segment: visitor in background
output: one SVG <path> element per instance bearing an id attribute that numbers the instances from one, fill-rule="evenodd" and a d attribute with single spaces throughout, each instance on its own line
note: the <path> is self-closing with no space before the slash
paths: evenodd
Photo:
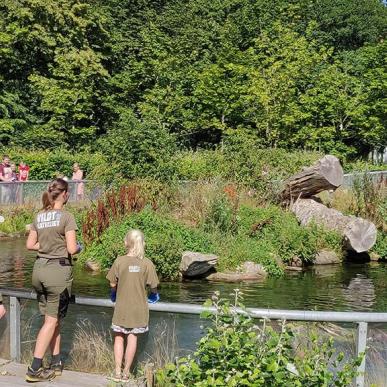
<path id="1" fill-rule="evenodd" d="M 11 198 L 11 185 L 7 183 L 10 183 L 12 182 L 12 172 L 10 164 L 10 159 L 8 155 L 3 155 L 3 160 L 1 164 L 0 165 L 0 182 L 2 183 L 6 183 L 6 184 L 1 184 L 0 188 L 1 192 L 1 202 L 0 204 L 7 204 L 10 202 Z"/>
<path id="2" fill-rule="evenodd" d="M 18 175 L 16 168 L 16 164 L 15 163 L 11 163 L 10 165 L 11 171 L 11 181 L 14 182 L 18 181 L 19 177 L 19 173 Z"/>
<path id="3" fill-rule="evenodd" d="M 23 161 L 21 161 L 18 168 L 19 172 L 19 181 L 26 181 L 29 179 L 29 175 L 30 167 Z"/>
<path id="4" fill-rule="evenodd" d="M 11 171 L 11 182 L 16 184 L 12 184 L 10 187 L 10 203 L 15 204 L 15 203 L 19 203 L 19 191 L 20 193 L 19 187 L 19 183 L 18 185 L 17 183 L 19 179 L 19 175 L 17 172 L 15 163 L 11 163 L 10 165 Z"/>
<path id="5" fill-rule="evenodd" d="M 157 289 L 159 282 L 153 263 L 148 259 L 144 257 L 144 251 L 145 245 L 143 232 L 136 230 L 130 230 L 127 234 L 124 240 L 127 251 L 126 255 L 117 257 L 106 277 L 110 281 L 111 291 L 111 299 L 115 304 L 114 312 L 112 322 L 112 329 L 114 333 L 114 345 L 115 373 L 110 379 L 116 382 L 128 382 L 130 371 L 137 347 L 137 335 L 148 332 L 149 314 L 148 302 L 153 303 L 159 300 Z M 126 342 L 125 360 L 123 370 L 121 371 L 124 356 L 125 338 Z M 147 286 L 150 286 L 150 294 L 147 299 Z"/>
<path id="6" fill-rule="evenodd" d="M 83 178 L 83 172 L 80 168 L 78 163 L 74 163 L 73 166 L 73 171 L 72 180 L 76 182 L 76 200 L 83 200 L 84 194 L 84 183 L 82 182 Z"/>
<path id="7" fill-rule="evenodd" d="M 44 318 L 44 322 L 37 336 L 32 363 L 26 374 L 26 382 L 36 382 L 50 380 L 62 373 L 63 365 L 60 352 L 61 337 L 60 330 L 61 320 L 66 316 L 71 294 L 71 288 L 73 279 L 71 255 L 81 252 L 81 247 L 76 240 L 76 234 L 77 226 L 73 215 L 63 209 L 69 198 L 68 183 L 62 179 L 55 179 L 48 185 L 48 189 L 42 195 L 43 208 L 36 216 L 30 230 L 26 245 L 27 249 L 37 251 L 37 258 L 33 267 L 32 280 L 32 285 L 37 293 L 40 311 Z M 42 362 L 48 346 L 51 350 L 51 363 L 48 369 L 43 367 Z"/>
<path id="8" fill-rule="evenodd" d="M 3 304 L 2 294 L 0 292 L 0 319 L 6 314 L 6 310 Z"/>

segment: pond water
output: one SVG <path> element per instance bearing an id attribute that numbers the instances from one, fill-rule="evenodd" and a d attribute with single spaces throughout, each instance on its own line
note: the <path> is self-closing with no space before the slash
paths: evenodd
<path id="1" fill-rule="evenodd" d="M 351 311 L 374 311 L 383 312 L 387 311 L 387 264 L 370 262 L 359 264 L 350 263 L 315 267 L 303 272 L 288 272 L 281 278 L 269 278 L 261 282 L 232 284 L 198 281 L 174 283 L 170 282 L 162 282 L 160 289 L 161 300 L 167 302 L 203 303 L 216 290 L 220 291 L 222 297 L 231 297 L 232 290 L 237 287 L 243 291 L 245 306 L 261 308 Z M 175 332 L 179 348 L 185 351 L 192 351 L 201 335 L 203 321 L 197 316 L 156 313 L 151 313 L 150 332 L 141 342 L 139 360 L 143 360 L 154 352 L 155 341 L 160 335 L 167 336 L 166 332 Z M 31 288 L 31 274 L 36 254 L 25 250 L 25 239 L 0 240 L 0 287 Z M 64 322 L 62 330 L 63 355 L 68 356 L 74 343 L 74 334 L 80 326 L 87 330 L 89 321 L 97 332 L 109 332 L 112 314 L 111 308 L 70 305 L 69 312 Z M 92 274 L 86 271 L 79 265 L 75 264 L 74 275 L 73 293 L 77 295 L 89 295 L 108 298 L 109 286 L 104 274 Z M 23 303 L 22 318 L 22 337 L 24 351 L 30 352 L 31 342 L 35 337 L 41 323 L 36 302 L 29 301 Z M 0 344 L 0 356 L 7 356 L 8 341 L 4 334 Z M 0 336 L 7 328 L 7 320 L 0 320 Z M 385 370 L 387 353 L 381 356 L 380 366 Z M 384 327 L 380 325 L 373 327 L 379 336 Z M 352 341 L 347 352 L 353 352 L 354 348 Z M 383 342 L 386 335 L 382 332 Z M 367 368 L 373 364 L 367 362 Z"/>
<path id="2" fill-rule="evenodd" d="M 261 282 L 249 282 L 234 284 L 199 281 L 181 282 L 163 282 L 160 289 L 162 301 L 171 302 L 202 303 L 217 289 L 223 297 L 229 297 L 235 287 L 241 289 L 244 295 L 245 306 L 284 309 L 327 310 L 354 311 L 387 311 L 387 264 L 370 262 L 368 263 L 316 266 L 302 272 L 289 272 L 280 278 L 269 278 Z M 0 240 L 0 286 L 6 287 L 31 288 L 31 275 L 36 253 L 30 252 L 25 249 L 25 239 L 20 239 Z M 83 269 L 80 265 L 75 264 L 73 291 L 75 295 L 89 295 L 103 297 L 108 297 L 109 291 L 109 286 L 104 274 L 92 274 Z"/>

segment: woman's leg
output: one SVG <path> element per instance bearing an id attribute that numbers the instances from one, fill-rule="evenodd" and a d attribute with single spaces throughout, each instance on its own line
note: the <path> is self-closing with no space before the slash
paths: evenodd
<path id="1" fill-rule="evenodd" d="M 60 322 L 59 319 L 55 328 L 53 336 L 50 342 L 50 347 L 52 356 L 59 355 L 60 353 L 60 344 L 61 340 L 60 329 Z"/>
<path id="2" fill-rule="evenodd" d="M 125 353 L 125 361 L 124 372 L 123 370 L 124 375 L 128 375 L 130 371 L 136 351 L 137 347 L 137 336 L 134 334 L 129 334 L 127 338 L 127 345 Z"/>
<path id="3" fill-rule="evenodd" d="M 115 371 L 116 375 L 120 375 L 121 373 L 121 368 L 123 359 L 124 349 L 124 341 L 125 335 L 122 333 L 115 332 L 114 341 L 114 349 L 115 367 Z"/>
<path id="4" fill-rule="evenodd" d="M 34 354 L 34 357 L 39 358 L 43 358 L 47 349 L 53 338 L 56 329 L 58 325 L 58 318 L 46 315 L 45 316 L 44 323 L 39 332 L 37 337 Z"/>

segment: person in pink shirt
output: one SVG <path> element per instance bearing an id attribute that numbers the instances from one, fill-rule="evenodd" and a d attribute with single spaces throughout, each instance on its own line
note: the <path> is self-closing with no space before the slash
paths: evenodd
<path id="1" fill-rule="evenodd" d="M 84 183 L 82 182 L 83 178 L 83 172 L 80 168 L 78 163 L 74 163 L 73 166 L 73 171 L 72 180 L 76 182 L 76 186 L 77 200 L 83 200 L 84 196 Z"/>
<path id="2" fill-rule="evenodd" d="M 27 181 L 29 177 L 29 174 L 30 168 L 25 162 L 21 161 L 19 165 L 19 181 Z"/>

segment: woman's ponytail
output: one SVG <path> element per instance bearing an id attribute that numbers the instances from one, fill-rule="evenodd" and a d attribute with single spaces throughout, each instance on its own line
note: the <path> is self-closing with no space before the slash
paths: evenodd
<path id="1" fill-rule="evenodd" d="M 43 211 L 44 210 L 46 211 L 52 209 L 54 203 L 50 196 L 50 193 L 47 191 L 45 191 L 42 196 Z"/>
<path id="2" fill-rule="evenodd" d="M 47 211 L 53 208 L 54 204 L 55 201 L 60 194 L 68 191 L 68 182 L 62 179 L 58 178 L 49 183 L 47 190 L 43 193 L 42 198 L 43 210 Z"/>

